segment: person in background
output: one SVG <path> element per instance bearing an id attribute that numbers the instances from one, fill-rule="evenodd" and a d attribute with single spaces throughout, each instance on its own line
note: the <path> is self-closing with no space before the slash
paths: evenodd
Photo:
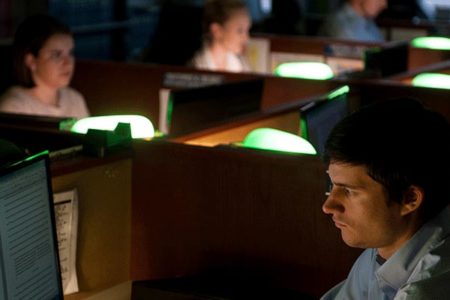
<path id="1" fill-rule="evenodd" d="M 366 249 L 355 262 L 347 278 L 323 296 L 324 300 L 338 299 L 447 299 L 450 294 L 450 191 L 450 123 L 441 115 L 424 108 L 418 101 L 406 98 L 386 101 L 365 107 L 345 118 L 332 130 L 325 146 L 328 171 L 332 184 L 332 189 L 322 208 L 325 213 L 330 215 L 336 227 L 340 230 L 343 241 L 349 246 Z"/>
<path id="2" fill-rule="evenodd" d="M 251 18 L 244 2 L 240 0 L 207 0 L 204 7 L 203 24 L 203 48 L 195 54 L 189 65 L 201 69 L 236 72 L 246 71 L 250 71 L 249 64 L 242 55 L 249 38 L 249 32 L 251 25 Z"/>
<path id="3" fill-rule="evenodd" d="M 89 112 L 82 95 L 68 86 L 71 80 L 74 70 L 74 42 L 70 28 L 52 16 L 38 14 L 29 17 L 20 24 L 15 34 L 13 43 L 14 69 L 16 79 L 18 84 L 10 88 L 0 99 L 0 111 L 10 113 L 64 117 L 82 118 L 88 116 Z"/>
<path id="4" fill-rule="evenodd" d="M 374 20 L 379 14 L 383 10 L 387 7 L 387 0 L 347 0 L 336 12 L 329 15 L 325 20 L 319 31 L 318 35 L 343 39 L 376 42 L 380 42 L 384 41 L 384 37 L 375 23 Z"/>

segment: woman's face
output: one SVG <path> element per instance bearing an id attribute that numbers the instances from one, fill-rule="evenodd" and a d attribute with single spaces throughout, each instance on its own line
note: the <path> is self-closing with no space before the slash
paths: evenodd
<path id="1" fill-rule="evenodd" d="M 73 74 L 74 68 L 74 58 L 73 54 L 74 46 L 74 42 L 72 36 L 65 34 L 55 34 L 48 39 L 40 50 L 37 56 L 31 54 L 27 54 L 26 59 L 26 65 L 31 71 L 32 76 L 36 86 L 45 86 L 56 89 L 67 86 L 69 84 Z"/>
<path id="2" fill-rule="evenodd" d="M 251 20 L 249 15 L 246 9 L 241 9 L 234 12 L 226 22 L 222 25 L 216 23 L 212 24 L 213 43 L 221 46 L 226 49 L 226 50 L 236 54 L 241 54 L 244 49 L 249 37 L 249 32 L 251 25 Z"/>

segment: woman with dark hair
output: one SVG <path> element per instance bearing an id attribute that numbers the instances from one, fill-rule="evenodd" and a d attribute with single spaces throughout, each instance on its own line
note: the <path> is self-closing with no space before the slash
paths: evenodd
<path id="1" fill-rule="evenodd" d="M 196 68 L 212 70 L 237 72 L 244 71 L 250 71 L 249 65 L 242 56 L 244 49 L 249 37 L 249 31 L 251 24 L 251 19 L 245 3 L 240 0 L 211 0 L 205 2 L 203 21 L 203 47 L 200 51 L 196 53 L 190 64 Z"/>
<path id="2" fill-rule="evenodd" d="M 0 111 L 11 113 L 82 118 L 89 115 L 84 99 L 81 94 L 68 86 L 72 77 L 74 69 L 74 58 L 73 54 L 74 42 L 70 28 L 52 16 L 44 15 L 35 15 L 26 19 L 18 28 L 15 34 L 13 46 L 14 56 L 14 68 L 17 85 L 12 87 L 5 93 L 0 101 Z"/>

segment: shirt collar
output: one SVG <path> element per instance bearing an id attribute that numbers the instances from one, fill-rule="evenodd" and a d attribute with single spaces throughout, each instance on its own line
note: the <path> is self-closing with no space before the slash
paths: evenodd
<path id="1" fill-rule="evenodd" d="M 404 245 L 377 270 L 375 275 L 378 281 L 380 288 L 387 294 L 395 292 L 405 284 L 417 265 L 420 259 L 446 237 L 450 235 L 450 210 L 446 208 L 434 218 L 424 224 L 408 242 Z"/>

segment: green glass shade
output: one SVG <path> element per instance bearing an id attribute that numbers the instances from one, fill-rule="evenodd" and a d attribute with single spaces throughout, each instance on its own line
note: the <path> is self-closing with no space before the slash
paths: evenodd
<path id="1" fill-rule="evenodd" d="M 250 132 L 246 137 L 243 143 L 244 147 L 288 152 L 295 153 L 310 154 L 314 155 L 318 153 L 309 142 L 303 138 L 293 134 L 279 130 L 270 128 L 259 128 Z"/>
<path id="2" fill-rule="evenodd" d="M 450 89 L 450 75 L 446 74 L 436 73 L 423 73 L 414 77 L 412 81 L 412 85 L 415 86 L 434 88 L 446 89 Z"/>
<path id="3" fill-rule="evenodd" d="M 411 45 L 416 48 L 421 48 L 439 50 L 450 50 L 450 38 L 442 37 L 420 37 L 416 38 L 411 41 Z"/>
<path id="4" fill-rule="evenodd" d="M 325 80 L 333 78 L 333 72 L 331 68 L 326 64 L 318 62 L 287 62 L 279 65 L 275 70 L 275 75 L 283 77 L 289 77 L 306 79 Z"/>
<path id="5" fill-rule="evenodd" d="M 84 118 L 79 120 L 75 123 L 71 129 L 72 132 L 82 133 L 83 134 L 87 133 L 88 129 L 95 129 L 113 131 L 117 127 L 118 123 L 129 123 L 131 128 L 131 132 L 132 138 L 152 138 L 155 133 L 154 128 L 150 120 L 145 117 L 136 115 L 113 115 L 111 116 L 101 116 Z"/>

